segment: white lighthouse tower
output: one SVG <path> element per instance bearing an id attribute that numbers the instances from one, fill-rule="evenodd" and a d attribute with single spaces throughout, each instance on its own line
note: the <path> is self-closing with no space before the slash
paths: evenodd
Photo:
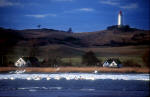
<path id="1" fill-rule="evenodd" d="M 122 15 L 122 11 L 120 11 L 118 15 L 118 27 L 121 27 L 123 24 Z"/>

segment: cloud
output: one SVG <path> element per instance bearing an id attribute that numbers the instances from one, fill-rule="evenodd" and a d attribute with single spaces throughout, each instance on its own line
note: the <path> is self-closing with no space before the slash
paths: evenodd
<path id="1" fill-rule="evenodd" d="M 100 3 L 110 5 L 114 5 L 112 6 L 116 5 L 120 4 L 116 1 L 114 0 L 104 0 L 106 1 L 102 0 L 100 2 Z"/>
<path id="2" fill-rule="evenodd" d="M 134 3 L 131 4 L 122 6 L 120 6 L 120 8 L 127 9 L 134 9 L 138 8 L 138 4 Z"/>
<path id="3" fill-rule="evenodd" d="M 79 9 L 75 9 L 67 11 L 64 11 L 64 13 L 71 13 L 84 12 L 94 12 L 96 10 L 92 8 L 81 8 Z"/>
<path id="4" fill-rule="evenodd" d="M 0 7 L 11 6 L 17 6 L 22 5 L 20 3 L 8 1 L 9 0 L 0 0 Z"/>
<path id="5" fill-rule="evenodd" d="M 123 1 L 119 0 L 100 0 L 101 5 L 102 4 L 109 5 L 117 7 L 124 9 L 133 9 L 138 8 L 138 4 L 136 3 L 127 3 Z"/>
<path id="6" fill-rule="evenodd" d="M 30 14 L 28 15 L 24 15 L 28 17 L 40 18 L 44 18 L 48 16 L 56 17 L 55 16 L 57 15 L 55 14 Z"/>
<path id="7" fill-rule="evenodd" d="M 92 8 L 82 8 L 80 9 L 76 9 L 79 11 L 89 12 L 93 12 L 95 10 Z"/>

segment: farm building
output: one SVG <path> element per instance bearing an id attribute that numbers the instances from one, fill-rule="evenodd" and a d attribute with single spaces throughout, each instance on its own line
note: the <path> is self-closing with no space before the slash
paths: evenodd
<path id="1" fill-rule="evenodd" d="M 103 67 L 112 67 L 117 68 L 115 67 L 119 68 L 122 67 L 121 61 L 118 59 L 110 59 L 106 60 L 103 64 Z"/>
<path id="2" fill-rule="evenodd" d="M 35 57 L 22 57 L 20 58 L 16 61 L 14 65 L 17 67 L 25 67 L 29 66 L 30 67 L 39 66 L 40 64 L 37 58 Z"/>

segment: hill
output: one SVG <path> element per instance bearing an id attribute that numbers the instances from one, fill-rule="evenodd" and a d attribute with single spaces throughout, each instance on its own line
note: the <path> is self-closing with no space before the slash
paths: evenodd
<path id="1" fill-rule="evenodd" d="M 62 58 L 64 58 L 65 62 L 69 63 L 71 59 L 69 58 L 73 58 L 72 60 L 74 65 L 78 65 L 81 63 L 81 59 L 80 59 L 83 54 L 88 51 L 91 50 L 99 57 L 103 59 L 110 57 L 118 57 L 118 56 L 124 60 L 133 59 L 139 64 L 143 64 L 142 58 L 141 57 L 145 52 L 149 50 L 150 35 L 149 31 L 134 29 L 135 30 L 112 29 L 102 30 L 104 31 L 89 32 L 75 33 L 57 30 L 44 28 L 42 29 L 33 29 L 17 30 L 0 28 L 0 63 L 3 64 L 9 64 L 16 61 L 19 57 L 24 56 L 37 56 L 42 62 L 44 59 L 51 58 L 57 59 Z"/>
<path id="2" fill-rule="evenodd" d="M 16 43 L 19 45 L 28 45 L 32 43 L 29 41 L 33 40 L 36 41 L 36 45 L 41 46 L 45 46 L 54 44 L 63 45 L 74 47 L 89 47 L 108 46 L 119 46 L 138 45 L 148 45 L 150 37 L 150 35 L 149 31 L 140 30 L 136 29 L 132 30 L 108 30 L 110 29 L 106 30 L 93 32 L 91 32 L 73 33 L 62 31 L 51 29 L 47 29 L 43 28 L 45 29 L 34 29 L 16 30 L 11 30 L 8 36 L 10 36 L 10 33 L 17 35 L 21 35 L 23 37 Z M 3 28 L 3 32 L 2 30 L 1 33 L 6 32 Z M 5 37 L 5 39 L 7 38 L 12 39 L 9 37 Z M 16 36 L 11 36 L 14 37 Z M 17 38 L 12 38 L 15 39 Z"/>
<path id="3" fill-rule="evenodd" d="M 110 52 L 102 52 L 103 50 L 101 49 L 105 48 L 112 47 L 129 46 L 126 48 L 132 49 L 129 47 L 135 46 L 136 48 L 136 46 L 140 47 L 142 45 L 148 45 L 143 47 L 144 49 L 145 50 L 149 44 L 150 40 L 150 35 L 149 31 L 135 29 L 133 30 L 125 30 L 111 29 L 100 31 L 93 32 L 89 32 L 75 33 L 57 30 L 44 28 L 42 29 L 34 29 L 16 30 L 0 28 L 0 46 L 1 44 L 0 54 L 3 55 L 27 56 L 30 52 L 34 52 L 33 51 L 37 53 L 36 55 L 41 57 L 46 55 L 48 51 L 50 53 L 55 53 L 56 55 L 60 55 L 63 57 L 76 56 L 80 56 L 86 51 L 91 49 L 92 48 L 101 48 L 99 52 L 96 54 L 101 53 L 105 56 L 110 54 L 112 56 Z M 124 52 L 117 52 L 115 55 L 119 54 Z"/>
<path id="4" fill-rule="evenodd" d="M 8 46 L 12 45 L 19 46 L 30 45 L 30 46 L 34 44 L 38 46 L 58 45 L 64 45 L 72 47 L 90 47 L 109 46 L 120 46 L 139 45 L 148 45 L 148 44 L 150 41 L 150 35 L 149 31 L 135 29 L 126 30 L 128 29 L 122 30 L 114 30 L 109 28 L 108 30 L 99 31 L 93 32 L 72 33 L 58 30 L 50 29 L 42 28 L 44 29 L 34 29 L 16 30 L 0 28 L 0 35 L 1 33 L 0 40 L 0 45 L 8 45 Z"/>
<path id="5" fill-rule="evenodd" d="M 85 43 L 85 45 L 90 46 L 120 46 L 135 45 L 142 45 L 146 44 L 147 45 L 149 41 L 150 37 L 150 35 L 149 31 L 145 31 L 139 30 L 127 32 L 116 30 L 104 30 L 102 31 L 92 32 L 82 33 L 78 33 L 73 35 L 78 38 L 83 40 L 83 43 Z"/>

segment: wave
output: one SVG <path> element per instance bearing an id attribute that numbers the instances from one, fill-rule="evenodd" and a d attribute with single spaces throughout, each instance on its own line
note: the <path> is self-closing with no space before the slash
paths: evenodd
<path id="1" fill-rule="evenodd" d="M 63 88 L 61 87 L 21 87 L 23 88 L 18 88 L 15 90 L 27 90 L 31 91 L 42 90 L 61 90 Z"/>
<path id="2" fill-rule="evenodd" d="M 105 74 L 105 73 L 102 74 L 98 73 L 100 74 L 86 73 L 64 73 L 48 74 L 44 74 L 40 73 L 42 74 L 0 74 L 0 80 L 14 80 L 18 79 L 31 80 L 38 80 L 36 81 L 41 80 L 59 80 L 63 79 L 70 80 L 103 80 L 107 79 L 116 80 L 139 80 L 150 81 L 150 77 L 149 79 L 150 74 L 107 74 L 109 73 Z"/>

